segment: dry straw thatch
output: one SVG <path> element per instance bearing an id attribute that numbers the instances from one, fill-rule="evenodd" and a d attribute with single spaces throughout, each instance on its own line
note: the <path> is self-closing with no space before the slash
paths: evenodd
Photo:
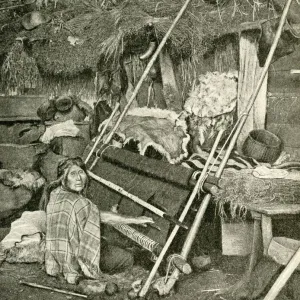
<path id="1" fill-rule="evenodd" d="M 42 25 L 31 31 L 21 31 L 19 24 L 12 34 L 8 35 L 4 27 L 0 34 L 5 43 L 0 41 L 0 53 L 8 53 L 7 45 L 12 45 L 16 36 L 27 37 L 31 43 L 27 44 L 29 53 L 35 60 L 42 74 L 69 77 L 88 71 L 93 73 L 97 70 L 117 70 L 120 59 L 127 55 L 142 53 L 147 47 L 152 37 L 149 33 L 149 23 L 153 24 L 155 38 L 160 41 L 167 31 L 176 15 L 183 4 L 184 0 L 139 0 L 115 1 L 103 0 L 99 1 L 91 0 L 86 1 L 70 0 L 38 0 L 36 3 L 42 11 L 51 15 L 52 19 L 50 23 Z M 191 2 L 190 6 L 173 31 L 166 45 L 175 63 L 185 60 L 184 71 L 189 74 L 193 73 L 203 54 L 213 47 L 215 40 L 225 34 L 238 31 L 241 22 L 273 18 L 275 14 L 270 1 L 262 0 L 225 0 L 211 3 L 215 0 L 196 0 Z M 16 14 L 19 19 L 3 21 L 7 27 L 19 22 L 24 11 L 20 11 Z M 68 38 L 76 38 L 78 43 L 71 45 Z"/>

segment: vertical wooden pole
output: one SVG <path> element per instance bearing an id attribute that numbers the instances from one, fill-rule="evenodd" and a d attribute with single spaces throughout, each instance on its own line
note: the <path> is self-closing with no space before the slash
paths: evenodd
<path id="1" fill-rule="evenodd" d="M 251 273 L 254 269 L 257 263 L 258 257 L 261 251 L 260 251 L 261 246 L 260 246 L 262 238 L 261 235 L 262 235 L 261 230 L 261 214 L 254 212 L 252 212 L 252 217 L 254 220 L 253 233 L 253 237 L 251 251 L 249 266 L 248 273 L 251 274 Z"/>
<path id="2" fill-rule="evenodd" d="M 151 68 L 158 57 L 160 52 L 161 52 L 169 37 L 172 31 L 180 19 L 187 8 L 191 0 L 186 0 L 181 9 L 174 20 L 172 24 L 163 38 L 152 57 L 151 58 L 145 69 L 145 70 L 135 88 L 128 102 L 112 130 L 111 131 L 104 144 L 108 144 L 111 140 L 113 136 L 130 107 L 133 101 L 134 101 L 143 82 L 146 78 Z"/>

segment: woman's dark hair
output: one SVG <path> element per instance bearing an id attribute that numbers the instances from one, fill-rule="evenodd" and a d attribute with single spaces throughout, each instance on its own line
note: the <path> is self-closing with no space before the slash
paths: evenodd
<path id="1" fill-rule="evenodd" d="M 39 205 L 39 209 L 47 211 L 46 210 L 47 205 L 49 201 L 50 195 L 50 194 L 53 190 L 61 185 L 64 185 L 64 180 L 67 178 L 70 168 L 75 165 L 79 167 L 84 170 L 84 171 L 87 175 L 87 172 L 86 167 L 83 161 L 80 157 L 77 157 L 73 158 L 67 158 L 60 161 L 57 168 L 57 180 L 53 181 L 44 187 L 43 195 L 42 196 Z"/>

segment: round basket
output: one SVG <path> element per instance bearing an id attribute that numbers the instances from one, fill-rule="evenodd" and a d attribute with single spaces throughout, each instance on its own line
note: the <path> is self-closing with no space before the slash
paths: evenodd
<path id="1" fill-rule="evenodd" d="M 282 146 L 282 142 L 279 137 L 272 133 L 266 130 L 262 129 L 257 129 L 259 130 L 254 130 L 250 132 L 243 146 L 243 151 L 244 155 L 251 157 L 255 159 L 260 162 L 272 163 L 276 161 L 281 154 Z"/>

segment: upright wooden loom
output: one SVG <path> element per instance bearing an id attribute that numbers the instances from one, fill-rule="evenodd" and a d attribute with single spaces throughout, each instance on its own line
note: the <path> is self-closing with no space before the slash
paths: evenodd
<path id="1" fill-rule="evenodd" d="M 188 169 L 179 165 L 172 165 L 167 162 L 157 160 L 145 157 L 133 152 L 109 146 L 100 151 L 96 148 L 93 153 L 90 162 L 86 166 L 90 168 L 98 155 L 101 155 L 91 170 L 93 174 L 103 179 L 113 183 L 148 203 L 150 198 L 152 205 L 163 210 L 176 219 L 176 217 L 182 209 L 185 204 L 188 197 L 195 185 L 196 179 L 199 175 L 199 171 Z M 168 235 L 172 222 L 160 217 L 136 203 L 126 198 L 116 191 L 94 180 L 92 174 L 87 196 L 102 210 L 111 210 L 112 206 L 119 205 L 118 213 L 135 216 L 147 215 L 153 217 L 156 227 L 139 228 L 138 230 L 160 245 L 164 244 Z M 112 236 L 108 237 L 115 242 L 120 237 Z M 210 189 L 210 183 L 205 186 Z"/>

